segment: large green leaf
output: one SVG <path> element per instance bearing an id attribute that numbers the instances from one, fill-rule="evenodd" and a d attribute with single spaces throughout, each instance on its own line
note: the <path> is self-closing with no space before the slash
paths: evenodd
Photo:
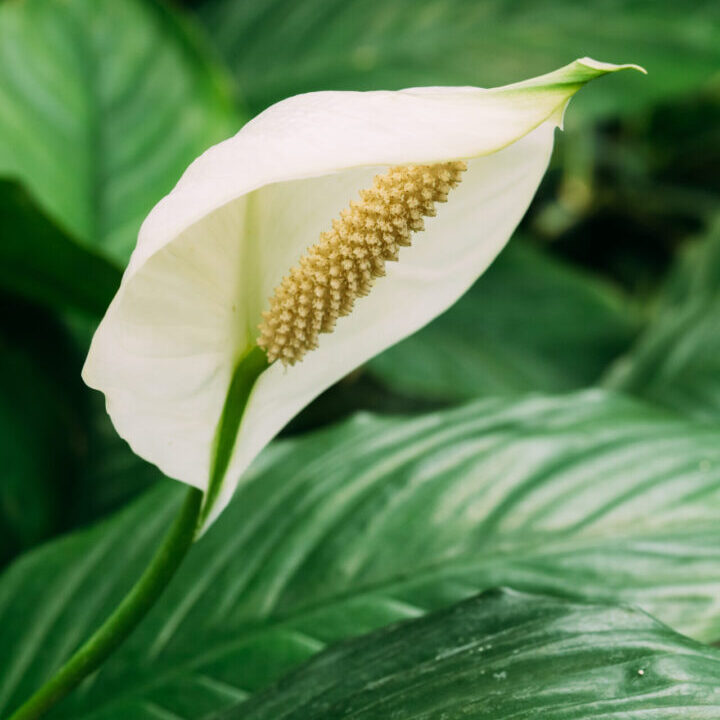
<path id="1" fill-rule="evenodd" d="M 377 632 L 326 651 L 274 687 L 216 720 L 393 720 L 516 720 L 520 718 L 546 718 L 554 720 L 584 720 L 618 718 L 625 720 L 675 720 L 679 717 L 701 720 L 720 717 L 720 697 L 717 680 L 720 669 L 720 651 L 692 642 L 638 611 L 623 607 L 571 603 L 549 598 L 504 591 L 492 591 L 441 612 Z"/>
<path id="2" fill-rule="evenodd" d="M 484 395 L 519 393 L 529 390 L 557 392 L 585 387 L 593 383 L 613 360 L 630 345 L 639 325 L 636 310 L 621 293 L 588 274 L 569 267 L 529 246 L 513 241 L 467 295 L 424 329 L 373 359 L 369 364 L 369 370 L 392 388 L 415 397 L 443 399 L 468 399 Z"/>
<path id="3" fill-rule="evenodd" d="M 279 443 L 261 457 L 229 508 L 195 548 L 161 602 L 101 672 L 57 709 L 54 718 L 143 720 L 169 714 L 192 719 L 239 701 L 332 642 L 456 602 L 489 587 L 508 585 L 522 590 L 635 603 L 682 631 L 704 640 L 720 638 L 720 525 L 720 448 L 715 430 L 706 424 L 684 421 L 627 400 L 593 392 L 562 398 L 485 401 L 413 420 L 361 417 L 330 430 Z M 58 541 L 14 564 L 0 579 L 0 714 L 26 697 L 100 621 L 139 573 L 178 506 L 183 489 L 169 482 L 98 528 Z"/>
<path id="4" fill-rule="evenodd" d="M 655 318 L 628 355 L 620 359 L 606 380 L 608 386 L 624 389 L 691 416 L 716 421 L 720 419 L 720 221 L 718 221 L 707 237 L 691 246 L 670 278 Z"/>
<path id="5" fill-rule="evenodd" d="M 19 179 L 57 222 L 74 237 L 124 264 L 144 215 L 172 187 L 188 163 L 205 148 L 237 129 L 237 122 L 223 78 L 209 60 L 195 34 L 159 3 L 142 0 L 9 0 L 0 6 L 0 174 Z"/>
<path id="6" fill-rule="evenodd" d="M 120 283 L 121 269 L 88 247 L 82 247 L 45 216 L 17 183 L 0 179 L 0 215 L 3 223 L 2 238 L 0 242 L 0 287 L 57 309 L 74 309 L 92 316 L 102 316 Z"/>
<path id="7" fill-rule="evenodd" d="M 254 111 L 294 93 L 325 89 L 390 89 L 418 85 L 499 85 L 539 74 L 587 54 L 608 61 L 642 63 L 649 71 L 648 78 L 626 76 L 605 85 L 602 91 L 578 98 L 572 116 L 634 110 L 651 101 L 687 90 L 714 76 L 720 63 L 720 12 L 713 0 L 688 0 L 678 3 L 649 0 L 597 0 L 581 3 L 570 0 L 393 0 L 308 0 L 300 3 L 288 0 L 259 3 L 254 0 L 210 0 L 205 16 L 208 26 L 235 71 L 239 85 Z"/>

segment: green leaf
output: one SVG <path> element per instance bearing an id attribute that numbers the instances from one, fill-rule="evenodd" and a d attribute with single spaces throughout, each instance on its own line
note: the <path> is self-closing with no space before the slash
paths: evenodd
<path id="1" fill-rule="evenodd" d="M 134 454 L 125 441 L 119 437 L 106 412 L 102 396 L 98 393 L 92 393 L 87 399 L 87 411 L 85 421 L 86 445 L 81 464 L 74 478 L 71 507 L 66 509 L 67 520 L 75 526 L 81 526 L 117 510 L 164 477 L 158 468 Z"/>
<path id="2" fill-rule="evenodd" d="M 45 314 L 4 295 L 0 295 L 0 457 L 2 461 L 2 476 L 0 480 L 0 567 L 16 553 L 36 544 L 66 526 L 64 522 L 62 501 L 74 472 L 82 443 L 80 410 L 77 406 L 70 349 L 67 339 Z"/>
<path id="3" fill-rule="evenodd" d="M 714 421 L 720 420 L 720 219 L 704 239 L 690 247 L 669 280 L 655 317 L 632 350 L 619 360 L 606 379 L 605 385 L 634 393 L 659 404 L 696 418 Z"/>
<path id="4" fill-rule="evenodd" d="M 335 428 L 276 444 L 253 467 L 231 505 L 194 548 L 164 598 L 104 669 L 56 710 L 51 717 L 78 720 L 150 719 L 169 713 L 182 718 L 195 718 L 230 705 L 268 684 L 328 644 L 454 603 L 493 586 L 508 585 L 520 590 L 637 604 L 679 630 L 706 641 L 720 638 L 720 526 L 720 449 L 714 427 L 678 419 L 649 407 L 596 391 L 562 398 L 531 398 L 520 401 L 489 400 L 411 420 L 363 416 Z M 27 697 L 100 622 L 141 571 L 177 509 L 184 489 L 167 481 L 107 523 L 36 550 L 9 568 L 0 579 L 0 716 Z"/>
<path id="5" fill-rule="evenodd" d="M 0 457 L 2 461 L 2 476 L 0 480 L 0 567 L 19 552 L 37 544 L 54 534 L 67 531 L 116 510 L 162 475 L 158 469 L 133 454 L 111 425 L 100 393 L 89 394 L 80 377 L 83 351 L 78 348 L 67 328 L 52 312 L 0 293 Z"/>
<path id="6" fill-rule="evenodd" d="M 77 239 L 123 265 L 127 260 L 142 219 L 156 202 L 171 189 L 188 163 L 207 147 L 237 130 L 238 123 L 224 80 L 206 54 L 195 32 L 159 3 L 132 0 L 11 0 L 0 5 L 0 174 L 20 180 L 50 216 Z"/>
<path id="7" fill-rule="evenodd" d="M 62 447 L 61 440 L 67 440 L 67 435 L 54 433 L 53 423 L 58 421 L 55 392 L 42 373 L 38 373 L 26 353 L 6 346 L 4 342 L 0 344 L 0 455 L 3 465 L 3 475 L 0 487 L 0 566 L 19 549 L 31 546 L 49 535 L 58 523 L 55 508 L 57 501 L 57 490 L 54 486 L 66 471 L 67 449 Z"/>
<path id="8" fill-rule="evenodd" d="M 120 283 L 121 271 L 119 267 L 106 259 L 89 247 L 80 245 L 43 214 L 19 184 L 0 179 L 0 215 L 3 220 L 3 236 L 0 245 L 0 288 L 23 296 L 35 302 L 43 303 L 56 309 L 77 310 L 92 316 L 102 316 Z"/>
<path id="9" fill-rule="evenodd" d="M 530 246 L 513 241 L 467 294 L 443 315 L 422 330 L 370 361 L 368 370 L 394 390 L 416 397 L 452 400 L 536 390 L 558 392 L 586 387 L 598 379 L 609 363 L 629 347 L 639 326 L 636 310 L 621 293 L 594 277 L 544 255 Z"/>
<path id="10" fill-rule="evenodd" d="M 274 687 L 229 712 L 216 716 L 218 720 L 342 720 L 438 719 L 447 720 L 515 720 L 519 718 L 551 718 L 555 720 L 583 720 L 615 718 L 626 720 L 677 720 L 680 709 L 683 718 L 702 720 L 720 715 L 720 694 L 716 683 L 720 667 L 720 651 L 691 641 L 636 610 L 624 607 L 572 603 L 508 591 L 492 591 L 441 612 L 377 632 L 326 651 Z"/>
<path id="11" fill-rule="evenodd" d="M 277 0 L 271 3 L 258 3 L 253 0 L 211 0 L 204 14 L 208 26 L 235 72 L 237 81 L 254 112 L 286 96 L 301 92 L 326 89 L 392 89 L 420 85 L 501 85 L 549 71 L 587 54 L 603 61 L 634 62 L 647 68 L 648 78 L 625 76 L 604 85 L 602 91 L 574 100 L 573 117 L 633 111 L 651 102 L 698 87 L 714 76 L 720 63 L 720 12 L 716 3 L 694 0 L 678 3 L 659 3 L 648 0 L 621 0 L 617 2 L 578 3 L 571 0 L 495 0 L 489 3 L 472 0 L 344 0 L 340 2 Z"/>

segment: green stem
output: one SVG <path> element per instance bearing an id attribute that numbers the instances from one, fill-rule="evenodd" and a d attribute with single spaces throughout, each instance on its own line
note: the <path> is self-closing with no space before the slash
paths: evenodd
<path id="1" fill-rule="evenodd" d="M 139 580 L 108 619 L 76 653 L 30 698 L 10 716 L 9 720 L 36 720 L 67 695 L 102 664 L 105 660 L 130 634 L 155 603 L 172 578 L 192 544 L 195 536 L 204 494 L 198 488 L 190 488 L 180 512 L 149 565 Z"/>

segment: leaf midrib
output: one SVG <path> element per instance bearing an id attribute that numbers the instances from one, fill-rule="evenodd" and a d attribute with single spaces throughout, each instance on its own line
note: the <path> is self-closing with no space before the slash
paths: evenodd
<path id="1" fill-rule="evenodd" d="M 87 183 L 88 197 L 87 236 L 82 239 L 88 245 L 102 247 L 102 199 L 104 190 L 105 168 L 103 160 L 107 145 L 107 138 L 103 130 L 100 87 L 103 61 L 103 52 L 98 52 L 96 31 L 99 8 L 95 5 L 91 11 L 92 19 L 90 23 L 84 22 L 78 17 L 73 18 L 76 46 L 81 49 L 81 54 L 88 60 L 80 63 L 84 77 L 83 87 L 87 98 L 87 132 L 86 137 L 88 146 Z M 72 13 L 73 5 L 67 5 L 67 13 Z"/>

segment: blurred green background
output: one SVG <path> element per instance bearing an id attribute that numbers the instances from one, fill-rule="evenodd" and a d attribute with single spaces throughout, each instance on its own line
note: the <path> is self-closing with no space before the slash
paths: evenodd
<path id="1" fill-rule="evenodd" d="M 704 421 L 717 422 L 720 415 L 720 10 L 717 2 L 657 0 L 487 0 L 209 0 L 172 5 L 148 0 L 6 0 L 0 4 L 0 410 L 0 565 L 44 540 L 106 515 L 157 480 L 157 470 L 134 457 L 110 426 L 100 397 L 84 387 L 78 374 L 93 330 L 117 287 L 143 217 L 172 186 L 188 163 L 206 147 L 233 133 L 249 118 L 286 95 L 318 89 L 373 89 L 435 84 L 501 85 L 546 72 L 586 54 L 604 61 L 642 63 L 650 74 L 625 73 L 600 81 L 573 101 L 549 171 L 528 214 L 507 250 L 463 300 L 421 332 L 383 354 L 324 394 L 285 430 L 297 435 L 338 420 L 359 409 L 410 415 L 480 397 L 566 392 L 596 385 L 618 389 Z"/>

